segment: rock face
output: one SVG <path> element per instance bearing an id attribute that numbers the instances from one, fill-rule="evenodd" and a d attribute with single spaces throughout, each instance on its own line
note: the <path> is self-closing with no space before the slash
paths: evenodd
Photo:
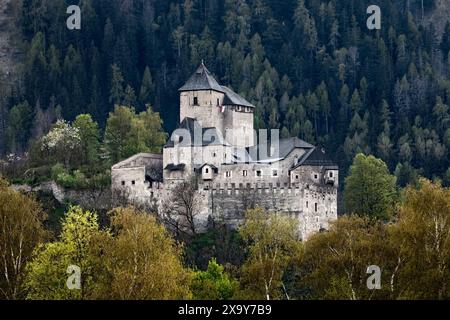
<path id="1" fill-rule="evenodd" d="M 59 203 L 64 204 L 80 205 L 84 208 L 94 210 L 106 210 L 110 209 L 115 205 L 112 201 L 111 189 L 95 190 L 71 190 L 60 186 L 54 182 L 47 182 L 33 187 L 26 185 L 12 185 L 11 187 L 15 190 L 26 193 L 34 193 L 41 192 L 52 195 Z"/>

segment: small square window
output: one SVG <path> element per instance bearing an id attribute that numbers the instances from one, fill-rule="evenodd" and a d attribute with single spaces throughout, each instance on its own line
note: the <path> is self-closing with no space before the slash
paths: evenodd
<path id="1" fill-rule="evenodd" d="M 132 181 L 132 185 L 135 185 L 136 183 L 136 181 Z"/>
<path id="2" fill-rule="evenodd" d="M 257 170 L 256 172 L 256 176 L 259 177 L 263 176 L 262 175 L 262 171 L 261 170 Z"/>
<path id="3" fill-rule="evenodd" d="M 299 179 L 299 175 L 296 175 L 295 178 L 297 181 Z"/>
<path id="4" fill-rule="evenodd" d="M 318 177 L 318 175 L 316 174 L 314 174 L 314 179 L 317 179 Z"/>
<path id="5" fill-rule="evenodd" d="M 125 186 L 125 181 L 122 181 L 121 184 L 123 186 Z"/>

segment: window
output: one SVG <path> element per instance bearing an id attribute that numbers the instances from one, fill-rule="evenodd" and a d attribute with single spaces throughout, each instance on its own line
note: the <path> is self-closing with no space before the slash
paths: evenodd
<path id="1" fill-rule="evenodd" d="M 194 97 L 193 104 L 194 106 L 198 106 L 199 105 L 198 102 L 198 97 Z"/>
<path id="2" fill-rule="evenodd" d="M 273 170 L 272 175 L 273 177 L 277 177 L 278 175 L 278 171 L 277 170 Z"/>
<path id="3" fill-rule="evenodd" d="M 263 176 L 262 175 L 262 171 L 261 170 L 257 170 L 256 172 L 256 176 L 259 177 Z"/>
<path id="4" fill-rule="evenodd" d="M 318 175 L 316 174 L 314 174 L 314 179 L 317 179 L 318 177 Z"/>
<path id="5" fill-rule="evenodd" d="M 318 210 L 318 205 L 319 204 L 315 203 L 315 212 L 319 211 Z"/>
<path id="6" fill-rule="evenodd" d="M 216 157 L 218 155 L 215 153 L 213 153 L 213 157 Z"/>
<path id="7" fill-rule="evenodd" d="M 136 181 L 132 181 L 132 185 L 135 185 L 136 183 Z"/>
<path id="8" fill-rule="evenodd" d="M 299 175 L 295 175 L 295 179 L 298 180 L 299 179 Z"/>
<path id="9" fill-rule="evenodd" d="M 217 106 L 220 106 L 220 101 L 218 97 L 217 100 Z"/>
<path id="10" fill-rule="evenodd" d="M 329 178 L 330 176 L 332 179 L 333 175 L 333 172 L 330 172 L 329 174 Z"/>
<path id="11" fill-rule="evenodd" d="M 310 207 L 309 206 L 309 202 L 307 200 L 306 202 L 306 208 Z"/>
<path id="12" fill-rule="evenodd" d="M 247 170 L 243 170 L 243 176 L 246 177 L 247 177 L 248 173 Z"/>
<path id="13" fill-rule="evenodd" d="M 231 178 L 232 174 L 231 171 L 226 171 L 225 174 L 226 179 L 227 178 Z"/>
<path id="14" fill-rule="evenodd" d="M 123 186 L 125 186 L 125 181 L 122 181 L 121 184 Z"/>
<path id="15" fill-rule="evenodd" d="M 209 173 L 209 169 L 207 168 L 205 168 L 205 173 L 208 174 Z"/>

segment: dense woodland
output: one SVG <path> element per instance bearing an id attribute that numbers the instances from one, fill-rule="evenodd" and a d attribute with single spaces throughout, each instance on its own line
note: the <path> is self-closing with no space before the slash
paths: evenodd
<path id="1" fill-rule="evenodd" d="M 433 25 L 434 1 L 409 0 L 403 1 L 381 0 L 376 2 L 382 9 L 382 27 L 380 31 L 369 31 L 366 26 L 368 1 L 354 0 L 341 1 L 333 0 L 152 0 L 146 1 L 120 0 L 22 0 L 13 3 L 17 26 L 21 31 L 26 54 L 21 71 L 21 82 L 10 90 L 2 89 L 0 108 L 0 154 L 22 153 L 32 148 L 34 142 L 47 133 L 56 119 L 74 120 L 78 114 L 91 114 L 103 133 L 108 115 L 116 105 L 132 106 L 138 114 L 149 105 L 162 116 L 166 133 L 174 130 L 178 120 L 178 89 L 203 59 L 208 67 L 222 83 L 227 84 L 257 106 L 256 128 L 279 128 L 284 136 L 298 136 L 312 143 L 324 146 L 341 167 L 344 176 L 355 154 L 361 152 L 373 154 L 386 161 L 391 171 L 395 171 L 400 185 L 404 186 L 420 175 L 450 181 L 449 163 L 450 131 L 449 127 L 450 81 L 450 25 Z M 66 27 L 66 6 L 79 3 L 82 10 L 82 30 L 69 31 Z"/>
<path id="2" fill-rule="evenodd" d="M 2 81 L 0 88 L 0 162 L 0 299 L 446 299 L 450 299 L 450 188 L 449 152 L 450 146 L 450 25 L 434 19 L 437 1 L 376 1 L 382 10 L 382 30 L 370 32 L 366 27 L 368 1 L 356 0 L 138 0 L 22 0 L 13 2 L 10 10 L 22 35 L 24 58 L 17 81 Z M 109 185 L 111 165 L 138 152 L 158 152 L 178 122 L 178 89 L 203 59 L 214 75 L 257 106 L 256 128 L 279 128 L 284 136 L 296 136 L 324 147 L 341 168 L 345 213 L 326 231 L 299 242 L 297 220 L 259 208 L 255 202 L 243 214 L 243 224 L 236 231 L 220 221 L 212 222 L 207 232 L 199 234 L 190 222 L 198 211 L 180 206 L 186 196 L 195 204 L 195 180 L 176 187 L 168 211 L 186 218 L 186 227 L 175 229 L 169 215 L 113 201 L 103 210 L 61 204 L 48 195 L 23 193 L 9 183 L 38 183 L 50 178 L 66 188 L 97 190 Z M 66 6 L 80 2 L 82 9 L 82 31 L 69 31 L 66 27 Z M 366 267 L 376 264 L 382 269 L 381 290 L 368 290 Z M 68 290 L 68 265 L 80 266 L 82 273 L 80 290 Z"/>

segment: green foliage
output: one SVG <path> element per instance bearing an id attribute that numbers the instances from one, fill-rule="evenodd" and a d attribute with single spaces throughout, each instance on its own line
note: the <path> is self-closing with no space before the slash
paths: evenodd
<path id="1" fill-rule="evenodd" d="M 52 167 L 51 172 L 51 179 L 60 185 L 66 188 L 73 189 L 102 189 L 110 185 L 110 171 L 108 170 L 93 175 L 88 178 L 82 171 L 78 170 L 73 171 L 72 173 L 65 169 L 64 166 L 59 163 Z"/>
<path id="2" fill-rule="evenodd" d="M 239 230 L 240 234 L 247 245 L 247 259 L 242 267 L 242 274 L 240 282 L 245 288 L 242 293 L 245 298 L 254 299 L 279 299 L 286 295 L 284 289 L 283 276 L 295 256 L 300 248 L 300 244 L 298 236 L 298 224 L 294 219 L 281 216 L 280 214 L 267 212 L 260 208 L 256 208 L 245 213 L 245 221 Z"/>
<path id="3" fill-rule="evenodd" d="M 372 218 L 381 219 L 387 219 L 389 215 L 389 209 L 392 209 L 396 198 L 396 177 L 390 174 L 387 166 L 383 161 L 372 156 L 366 156 L 363 154 L 359 154 L 355 157 L 348 176 L 345 180 L 344 200 L 347 211 L 362 216 L 366 215 Z"/>
<path id="4" fill-rule="evenodd" d="M 150 152 L 157 153 L 161 152 L 162 146 L 166 141 L 167 135 L 163 130 L 161 120 L 159 114 L 152 111 L 151 107 L 148 107 L 146 111 L 136 115 L 134 108 L 120 106 L 116 106 L 114 112 L 110 114 L 107 123 L 104 140 L 106 152 L 111 163 L 115 163 L 140 152 Z"/>
<path id="5" fill-rule="evenodd" d="M 80 158 L 79 162 L 81 166 L 85 166 L 89 167 L 98 165 L 99 159 L 99 155 L 100 141 L 98 124 L 92 120 L 91 116 L 87 114 L 81 114 L 83 115 L 78 115 L 73 123 L 73 127 L 77 129 L 81 140 L 80 151 Z"/>
<path id="6" fill-rule="evenodd" d="M 194 299 L 203 300 L 227 300 L 232 299 L 239 286 L 238 281 L 229 278 L 231 277 L 224 271 L 224 267 L 217 263 L 216 259 L 212 259 L 209 263 L 206 271 L 199 271 L 194 274 L 191 287 Z"/>
<path id="7" fill-rule="evenodd" d="M 40 244 L 46 237 L 46 233 L 43 227 L 43 223 L 46 218 L 39 203 L 34 198 L 22 194 L 9 188 L 7 182 L 0 177 L 0 267 L 2 271 L 0 274 L 0 299 L 12 300 L 24 298 L 26 292 L 23 287 L 25 275 L 25 266 L 31 259 L 34 248 Z"/>
<path id="8" fill-rule="evenodd" d="M 91 251 L 94 247 L 95 241 L 99 241 L 100 237 L 105 236 L 99 229 L 96 213 L 85 211 L 78 207 L 71 207 L 65 216 L 62 225 L 62 232 L 58 241 L 51 243 L 47 243 L 36 249 L 33 260 L 27 266 L 27 276 L 25 284 L 28 294 L 28 299 L 39 299 L 62 300 L 73 299 L 77 300 L 82 299 L 88 299 L 93 293 L 96 281 L 96 277 L 100 277 L 99 262 L 96 257 Z M 70 290 L 66 284 L 68 277 L 67 268 L 72 265 L 78 266 L 82 272 L 81 289 Z"/>
<path id="9" fill-rule="evenodd" d="M 405 189 L 403 199 L 399 206 L 398 217 L 388 225 L 365 217 L 347 216 L 335 221 L 328 232 L 316 235 L 307 240 L 296 264 L 296 271 L 299 276 L 296 281 L 297 291 L 308 293 L 297 298 L 320 299 L 394 299 L 448 299 L 450 294 L 448 286 L 450 279 L 450 272 L 446 266 L 450 263 L 449 247 L 450 243 L 450 189 L 443 188 L 440 184 L 421 179 L 418 187 L 412 186 Z M 368 290 L 366 284 L 369 276 L 366 272 L 369 265 L 379 266 L 381 270 L 381 290 Z"/>

